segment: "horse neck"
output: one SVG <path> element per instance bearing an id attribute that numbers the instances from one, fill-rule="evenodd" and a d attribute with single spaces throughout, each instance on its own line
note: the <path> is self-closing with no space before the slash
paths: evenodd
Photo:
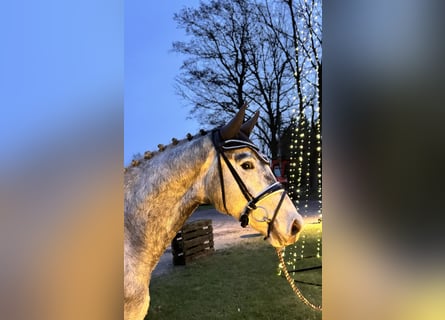
<path id="1" fill-rule="evenodd" d="M 166 248 L 176 233 L 200 203 L 207 202 L 204 185 L 204 180 L 206 173 L 215 157 L 215 153 L 212 142 L 208 135 L 191 141 L 182 142 L 176 146 L 169 146 L 165 151 L 161 152 L 149 160 L 141 163 L 139 167 L 133 168 L 125 176 L 125 214 L 126 232 L 130 242 L 132 237 L 139 239 L 141 250 L 146 252 L 153 259 L 157 260 Z"/>

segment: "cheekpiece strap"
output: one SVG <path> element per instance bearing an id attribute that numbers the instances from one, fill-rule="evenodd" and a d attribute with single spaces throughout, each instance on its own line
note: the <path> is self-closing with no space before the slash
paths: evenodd
<path id="1" fill-rule="evenodd" d="M 229 150 L 233 150 L 241 148 L 248 147 L 258 155 L 260 159 L 266 163 L 270 163 L 267 157 L 259 151 L 259 148 L 250 142 L 242 140 L 232 139 L 224 141 L 221 139 L 220 130 L 216 129 L 212 131 L 212 138 L 214 146 L 217 152 L 219 177 L 221 186 L 222 198 L 224 208 L 229 214 L 226 204 L 225 189 L 224 178 L 222 169 L 221 158 L 223 159 L 230 171 L 233 177 L 237 183 L 243 195 L 248 202 L 243 213 L 240 217 L 240 221 L 243 228 L 247 226 L 249 222 L 249 215 L 250 211 L 257 209 L 257 203 L 274 193 L 281 190 L 284 191 L 275 210 L 274 215 L 268 226 L 268 233 L 266 239 L 268 238 L 272 227 L 272 224 L 284 199 L 286 193 L 283 186 L 278 181 L 268 187 L 255 197 L 251 194 L 239 175 L 228 159 L 224 152 Z"/>

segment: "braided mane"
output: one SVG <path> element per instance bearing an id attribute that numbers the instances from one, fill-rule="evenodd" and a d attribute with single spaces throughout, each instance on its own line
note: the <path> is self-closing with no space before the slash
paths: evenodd
<path id="1" fill-rule="evenodd" d="M 194 138 L 198 136 L 198 134 L 197 133 L 194 137 L 191 133 L 187 133 L 186 138 L 179 140 L 175 138 L 171 138 L 171 143 L 167 145 L 162 144 L 158 144 L 158 150 L 156 151 L 148 151 L 144 152 L 144 155 L 138 158 L 136 158 L 132 160 L 130 165 L 124 168 L 124 172 L 126 172 L 133 167 L 138 167 L 141 163 L 149 160 L 155 156 L 166 150 L 167 148 L 169 149 L 185 142 L 191 141 Z M 208 133 L 205 129 L 200 129 L 199 134 L 200 136 L 204 136 Z"/>

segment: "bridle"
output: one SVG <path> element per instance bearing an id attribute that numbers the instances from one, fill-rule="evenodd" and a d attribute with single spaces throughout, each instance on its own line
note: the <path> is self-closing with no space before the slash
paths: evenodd
<path id="1" fill-rule="evenodd" d="M 225 140 L 221 139 L 219 130 L 214 130 L 212 138 L 217 153 L 219 177 L 221 186 L 222 198 L 224 209 L 229 213 L 226 206 L 224 179 L 221 162 L 222 157 L 239 187 L 247 202 L 243 212 L 239 219 L 243 228 L 247 226 L 249 222 L 249 215 L 251 211 L 258 209 L 257 203 L 278 192 L 282 192 L 280 199 L 274 211 L 272 219 L 266 217 L 259 222 L 268 222 L 267 236 L 263 240 L 268 239 L 272 230 L 274 221 L 286 195 L 284 188 L 278 181 L 268 186 L 255 197 L 251 194 L 234 167 L 232 165 L 225 154 L 225 151 L 238 149 L 247 147 L 257 154 L 260 160 L 268 164 L 269 162 L 266 156 L 260 153 L 259 148 L 249 141 L 234 139 Z M 321 306 L 317 306 L 308 301 L 295 284 L 295 282 L 289 274 L 283 258 L 282 248 L 277 248 L 276 250 L 286 278 L 294 292 L 299 298 L 304 303 L 315 310 L 322 311 Z"/>
<path id="2" fill-rule="evenodd" d="M 222 169 L 221 158 L 222 158 L 229 169 L 233 177 L 237 183 L 241 191 L 247 202 L 243 212 L 240 217 L 241 227 L 245 228 L 249 223 L 249 215 L 251 211 L 258 209 L 257 203 L 278 192 L 282 192 L 280 199 L 274 211 L 272 218 L 270 220 L 266 215 L 260 222 L 268 222 L 267 235 L 264 239 L 265 240 L 269 237 L 273 227 L 273 224 L 286 195 L 286 192 L 283 186 L 278 182 L 273 183 L 267 187 L 257 195 L 253 196 L 248 189 L 235 169 L 230 162 L 225 154 L 226 151 L 239 149 L 247 147 L 257 154 L 260 160 L 268 164 L 269 162 L 268 158 L 260 152 L 258 147 L 248 141 L 235 139 L 225 140 L 221 139 L 219 130 L 214 130 L 212 133 L 213 142 L 217 153 L 219 177 L 221 188 L 223 205 L 227 213 L 226 200 L 224 182 L 224 177 Z"/>

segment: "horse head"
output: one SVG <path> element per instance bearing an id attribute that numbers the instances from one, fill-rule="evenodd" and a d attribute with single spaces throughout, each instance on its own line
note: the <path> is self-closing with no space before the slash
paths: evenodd
<path id="1" fill-rule="evenodd" d="M 213 132 L 213 143 L 217 152 L 207 179 L 210 200 L 215 206 L 217 210 L 231 215 L 240 221 L 243 227 L 249 225 L 263 234 L 273 247 L 282 247 L 294 243 L 303 225 L 303 219 L 281 185 L 277 181 L 271 170 L 269 161 L 252 142 L 249 138 L 259 116 L 258 110 L 253 117 L 243 124 L 243 121 L 247 105 L 244 105 L 229 123 Z"/>

